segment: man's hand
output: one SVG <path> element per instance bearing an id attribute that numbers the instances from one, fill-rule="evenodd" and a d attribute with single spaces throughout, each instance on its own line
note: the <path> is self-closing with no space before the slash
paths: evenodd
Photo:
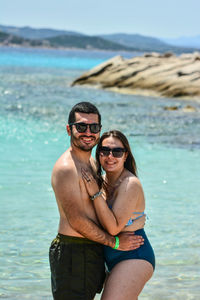
<path id="1" fill-rule="evenodd" d="M 119 234 L 118 233 L 119 241 L 119 246 L 118 250 L 126 251 L 131 250 L 137 249 L 138 248 L 142 245 L 144 244 L 144 240 L 142 236 L 135 235 L 134 232 L 123 232 Z"/>

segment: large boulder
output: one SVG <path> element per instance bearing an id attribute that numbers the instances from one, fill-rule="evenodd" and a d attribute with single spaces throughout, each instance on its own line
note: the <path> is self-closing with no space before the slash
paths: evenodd
<path id="1" fill-rule="evenodd" d="M 135 57 L 129 59 L 125 59 L 120 56 L 117 56 L 99 65 L 85 73 L 73 82 L 72 86 L 79 84 L 80 85 L 86 84 L 95 85 L 101 88 L 114 90 L 115 91 L 126 93 L 141 94 L 169 97 L 174 97 L 195 98 L 200 99 L 200 53 L 196 52 L 192 54 L 184 54 L 178 57 L 169 52 L 163 55 L 156 53 L 143 54 L 145 56 Z"/>

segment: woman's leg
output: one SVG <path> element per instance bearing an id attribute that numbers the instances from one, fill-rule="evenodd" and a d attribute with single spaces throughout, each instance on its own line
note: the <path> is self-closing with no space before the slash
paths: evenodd
<path id="1" fill-rule="evenodd" d="M 135 300 L 137 299 L 145 284 L 151 277 L 153 273 L 153 267 L 148 261 L 135 259 L 125 260 L 117 264 L 112 270 L 105 284 L 104 290 L 102 295 L 101 300 Z"/>

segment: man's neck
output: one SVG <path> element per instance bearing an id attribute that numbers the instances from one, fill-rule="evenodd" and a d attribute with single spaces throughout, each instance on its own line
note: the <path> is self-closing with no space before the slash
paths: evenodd
<path id="1" fill-rule="evenodd" d="M 90 163 L 91 153 L 93 151 L 89 150 L 91 151 L 85 151 L 79 148 L 78 148 L 72 144 L 71 147 L 70 152 L 71 150 L 72 155 L 79 161 L 83 163 L 88 164 Z"/>

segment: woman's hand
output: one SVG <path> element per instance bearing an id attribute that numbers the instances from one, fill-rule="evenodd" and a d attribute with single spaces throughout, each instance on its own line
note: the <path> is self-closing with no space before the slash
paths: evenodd
<path id="1" fill-rule="evenodd" d="M 84 182 L 88 193 L 91 197 L 92 196 L 97 193 L 99 192 L 99 187 L 95 179 L 92 174 L 85 169 L 81 168 L 82 176 Z"/>

